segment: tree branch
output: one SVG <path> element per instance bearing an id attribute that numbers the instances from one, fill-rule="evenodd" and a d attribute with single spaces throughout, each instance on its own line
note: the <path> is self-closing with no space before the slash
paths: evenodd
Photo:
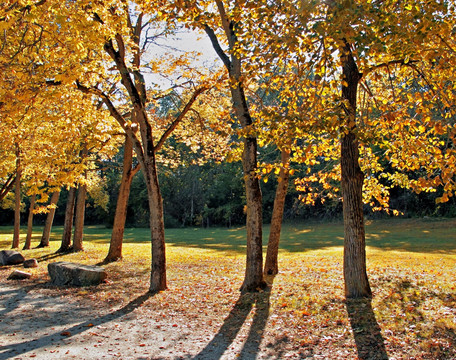
<path id="1" fill-rule="evenodd" d="M 166 140 L 182 120 L 190 109 L 193 104 L 196 100 L 199 95 L 208 89 L 207 87 L 201 87 L 197 89 L 196 89 L 192 96 L 183 109 L 172 123 L 165 132 L 160 139 L 155 147 L 155 152 L 157 152 L 163 145 Z"/>
<path id="2" fill-rule="evenodd" d="M 2 201 L 6 195 L 7 195 L 14 185 L 16 178 L 15 174 L 11 174 L 5 183 L 2 187 L 0 191 L 0 201 Z"/>
<path id="3" fill-rule="evenodd" d="M 405 59 L 400 59 L 398 60 L 394 60 L 387 62 L 375 65 L 365 70 L 362 75 L 364 77 L 368 75 L 370 73 L 376 70 L 381 68 L 388 67 L 391 65 L 405 65 L 409 66 L 420 61 L 416 60 L 410 60 L 406 61 Z"/>
<path id="4" fill-rule="evenodd" d="M 204 29 L 208 36 L 213 46 L 213 47 L 217 54 L 223 62 L 228 71 L 230 71 L 231 66 L 231 62 L 229 58 L 223 50 L 220 45 L 216 35 L 213 29 L 206 24 L 204 27 Z"/>
<path id="5" fill-rule="evenodd" d="M 110 112 L 111 116 L 113 116 L 124 129 L 126 128 L 126 123 L 124 118 L 118 111 L 110 99 L 109 96 L 99 89 L 91 87 L 90 88 L 83 85 L 78 81 L 76 82 L 77 88 L 77 89 L 84 93 L 93 94 L 99 96 L 107 107 Z"/>

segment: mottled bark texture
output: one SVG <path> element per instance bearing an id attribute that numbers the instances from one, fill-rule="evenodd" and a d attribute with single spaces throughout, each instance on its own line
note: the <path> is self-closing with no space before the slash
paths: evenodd
<path id="1" fill-rule="evenodd" d="M 279 172 L 279 177 L 274 202 L 270 228 L 270 231 L 264 269 L 264 275 L 276 275 L 278 272 L 278 256 L 280 237 L 282 225 L 285 202 L 286 195 L 288 190 L 289 180 L 289 173 L 288 164 L 290 157 L 290 152 L 282 149 L 281 154 L 281 158 L 282 166 Z"/>
<path id="2" fill-rule="evenodd" d="M 74 214 L 76 198 L 76 187 L 70 187 L 67 200 L 65 214 L 64 225 L 61 243 L 61 245 L 57 252 L 62 253 L 67 252 L 71 250 L 71 237 L 73 228 Z"/>
<path id="3" fill-rule="evenodd" d="M 246 221 L 247 235 L 247 251 L 245 277 L 240 291 L 246 292 L 257 291 L 267 286 L 263 278 L 262 232 L 262 197 L 257 170 L 258 166 L 257 159 L 257 139 L 252 127 L 253 123 L 244 91 L 244 86 L 242 80 L 242 67 L 240 54 L 234 49 L 239 45 L 236 33 L 240 27 L 239 23 L 231 19 L 227 13 L 221 0 L 216 0 L 221 22 L 230 50 L 229 57 L 221 47 L 214 30 L 209 26 L 205 24 L 205 30 L 216 52 L 224 64 L 229 74 L 229 81 L 234 113 L 241 126 L 246 132 L 244 139 L 244 146 L 242 157 L 246 196 L 247 217 Z"/>
<path id="4" fill-rule="evenodd" d="M 49 205 L 50 205 L 50 208 L 48 213 L 46 219 L 42 235 L 40 242 L 37 247 L 38 248 L 48 247 L 49 245 L 51 231 L 55 214 L 56 210 L 57 203 L 60 195 L 60 190 L 53 192 L 51 198 Z"/>
<path id="5" fill-rule="evenodd" d="M 28 216 L 27 227 L 27 233 L 25 243 L 23 249 L 23 250 L 30 249 L 31 247 L 31 241 L 33 230 L 33 221 L 34 215 L 33 211 L 35 207 L 36 199 L 36 194 L 31 195 L 30 203 Z"/>
<path id="6" fill-rule="evenodd" d="M 133 154 L 133 146 L 130 138 L 126 137 L 124 145 L 123 171 L 117 200 L 116 209 L 111 237 L 109 250 L 104 262 L 113 262 L 122 259 L 122 248 L 124 231 L 131 185 L 133 177 L 135 173 L 132 168 Z"/>
<path id="7" fill-rule="evenodd" d="M 362 76 L 352 55 L 350 46 L 347 42 L 341 52 L 341 58 L 343 77 L 342 96 L 345 101 L 345 115 L 343 119 L 343 129 L 341 143 L 341 188 L 343 200 L 344 235 L 344 268 L 345 294 L 347 298 L 371 297 L 371 293 L 366 270 L 365 231 L 364 226 L 362 192 L 364 175 L 359 165 L 359 149 L 356 134 L 356 100 L 358 83 Z"/>
<path id="8" fill-rule="evenodd" d="M 15 199 L 14 222 L 14 230 L 13 235 L 12 248 L 18 248 L 20 240 L 20 219 L 21 197 L 21 187 L 22 169 L 19 146 L 17 144 L 16 149 L 16 168 L 15 191 Z"/>

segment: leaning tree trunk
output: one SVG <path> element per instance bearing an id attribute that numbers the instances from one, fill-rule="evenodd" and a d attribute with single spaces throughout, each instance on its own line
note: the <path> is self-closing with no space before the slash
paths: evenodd
<path id="1" fill-rule="evenodd" d="M 34 215 L 33 211 L 35 206 L 36 200 L 36 194 L 33 194 L 31 198 L 30 203 L 28 218 L 27 227 L 27 234 L 23 250 L 30 249 L 31 247 L 31 241 L 33 229 L 33 219 Z"/>
<path id="2" fill-rule="evenodd" d="M 136 172 L 132 169 L 133 147 L 131 139 L 127 136 L 125 140 L 124 149 L 123 170 L 116 207 L 116 208 L 109 250 L 104 262 L 110 262 L 118 260 L 122 258 L 122 247 L 129 197 L 132 180 Z"/>
<path id="3" fill-rule="evenodd" d="M 278 272 L 278 255 L 280 238 L 285 201 L 289 183 L 289 173 L 288 164 L 290 157 L 290 152 L 282 149 L 281 154 L 281 158 L 282 166 L 279 173 L 279 178 L 275 196 L 271 221 L 269 237 L 264 269 L 264 275 L 276 275 Z"/>
<path id="4" fill-rule="evenodd" d="M 341 141 L 341 186 L 343 201 L 344 233 L 344 268 L 345 294 L 347 298 L 370 297 L 371 293 L 367 275 L 366 266 L 365 234 L 363 212 L 362 191 L 364 175 L 359 164 L 359 154 L 358 141 L 355 133 L 356 123 L 356 100 L 358 83 L 362 76 L 359 72 L 351 52 L 350 46 L 347 42 L 342 51 L 341 59 L 343 74 L 342 97 L 347 103 L 343 134 Z"/>
<path id="5" fill-rule="evenodd" d="M 75 226 L 72 251 L 76 252 L 83 251 L 83 233 L 85 212 L 87 188 L 85 184 L 79 186 L 78 191 L 76 206 L 75 222 Z"/>
<path id="6" fill-rule="evenodd" d="M 38 248 L 48 247 L 49 245 L 51 231 L 58 201 L 60 193 L 60 190 L 56 191 L 54 191 L 51 197 L 50 204 L 50 209 L 47 215 L 47 216 L 40 243 L 37 247 Z"/>
<path id="7" fill-rule="evenodd" d="M 21 187 L 22 167 L 21 163 L 19 146 L 16 144 L 16 168 L 15 191 L 15 200 L 14 223 L 14 230 L 13 237 L 12 248 L 18 248 L 20 239 L 20 219 L 21 197 Z"/>
<path id="8" fill-rule="evenodd" d="M 68 195 L 66 207 L 64 225 L 62 239 L 60 248 L 57 251 L 57 253 L 62 253 L 67 252 L 71 250 L 71 238 L 73 226 L 74 210 L 75 206 L 76 194 L 76 188 L 72 186 L 68 191 Z"/>

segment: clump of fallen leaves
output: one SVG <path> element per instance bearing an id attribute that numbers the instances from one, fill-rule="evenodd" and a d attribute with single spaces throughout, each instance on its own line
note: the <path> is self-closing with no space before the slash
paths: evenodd
<path id="1" fill-rule="evenodd" d="M 271 289 L 253 294 L 240 295 L 239 290 L 244 274 L 245 256 L 229 254 L 220 251 L 169 245 L 167 251 L 169 289 L 152 297 L 140 309 L 152 324 L 164 318 L 173 326 L 184 325 L 202 333 L 200 338 L 208 343 L 215 334 L 222 332 L 227 339 L 233 340 L 238 336 L 257 341 L 263 352 L 272 358 L 295 358 L 316 357 L 339 359 L 367 358 L 372 359 L 456 359 L 456 255 L 412 253 L 368 248 L 368 272 L 373 292 L 372 300 L 345 301 L 344 295 L 342 265 L 343 248 L 337 247 L 301 252 L 280 254 L 280 274 L 267 278 Z M 34 249 L 26 252 L 26 257 L 37 257 L 40 262 L 39 268 L 31 269 L 34 278 L 27 281 L 41 285 L 43 291 L 83 301 L 89 300 L 98 306 L 118 309 L 147 292 L 150 273 L 150 245 L 124 243 L 124 260 L 104 265 L 108 273 L 108 281 L 100 286 L 75 289 L 54 287 L 48 284 L 47 263 L 53 261 L 70 261 L 92 264 L 101 263 L 107 251 L 108 244 L 86 243 L 84 252 L 51 256 L 56 249 Z M 3 282 L 8 274 L 2 270 L 0 277 Z"/>

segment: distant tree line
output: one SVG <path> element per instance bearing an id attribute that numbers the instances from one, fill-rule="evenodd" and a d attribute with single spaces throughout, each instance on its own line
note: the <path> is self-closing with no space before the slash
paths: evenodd
<path id="1" fill-rule="evenodd" d="M 162 168 L 159 178 L 164 199 L 165 227 L 172 228 L 193 226 L 210 227 L 231 227 L 245 224 L 245 198 L 242 180 L 242 168 L 240 162 L 226 163 L 209 162 L 200 166 L 196 165 L 179 166 L 175 168 Z M 391 189 L 390 206 L 400 212 L 402 217 L 456 217 L 456 202 L 454 197 L 445 203 L 436 204 L 436 199 L 441 195 L 441 191 L 416 193 L 407 189 L 397 187 Z M 303 203 L 298 197 L 302 194 L 295 188 L 293 178 L 299 178 L 299 171 L 291 179 L 285 205 L 284 221 L 322 221 L 342 219 L 342 202 L 335 199 L 323 202 L 319 199 L 312 205 Z M 114 160 L 108 165 L 104 175 L 107 181 L 104 189 L 109 195 L 109 202 L 106 209 L 98 207 L 90 197 L 87 203 L 85 224 L 90 225 L 104 225 L 111 228 L 114 219 L 118 187 L 121 175 L 121 152 L 118 163 Z M 143 175 L 139 172 L 133 179 L 127 214 L 126 227 L 147 227 L 149 215 L 146 190 Z M 271 175 L 270 181 L 261 183 L 263 198 L 263 215 L 265 223 L 269 223 L 271 219 L 276 185 L 275 175 Z M 62 190 L 54 220 L 54 225 L 63 225 L 68 191 Z M 0 224 L 5 225 L 12 225 L 14 220 L 14 211 L 10 209 L 0 209 Z M 391 215 L 384 212 L 373 211 L 365 204 L 365 215 L 370 218 L 387 217 Z M 46 219 L 46 214 L 36 214 L 34 220 L 35 225 L 43 225 Z M 26 225 L 27 212 L 21 214 L 21 224 Z M 26 209 L 29 209 L 28 199 L 24 199 Z"/>

